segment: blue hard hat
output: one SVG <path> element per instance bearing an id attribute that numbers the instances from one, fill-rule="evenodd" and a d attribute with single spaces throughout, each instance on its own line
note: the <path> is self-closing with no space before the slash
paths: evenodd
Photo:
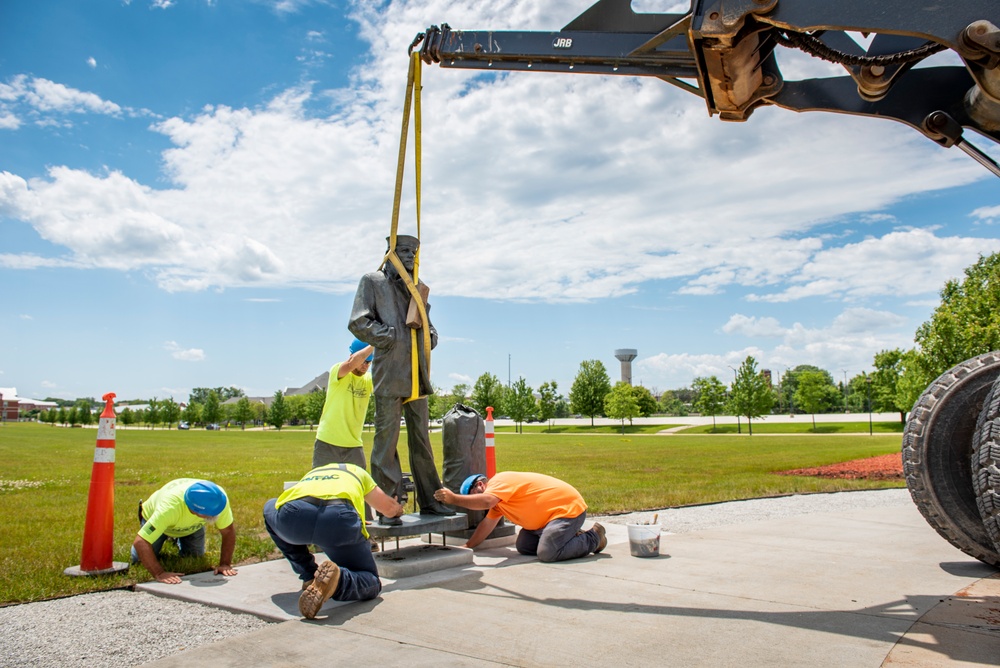
<path id="1" fill-rule="evenodd" d="M 365 348 L 368 344 L 358 339 L 354 339 L 349 348 L 351 355 Z M 366 361 L 372 361 L 374 355 L 373 351 L 366 359 Z"/>
<path id="2" fill-rule="evenodd" d="M 201 480 L 194 483 L 185 491 L 184 496 L 185 503 L 191 512 L 202 515 L 215 517 L 222 513 L 227 504 L 227 497 L 222 488 L 210 481 Z"/>
<path id="3" fill-rule="evenodd" d="M 488 478 L 483 474 L 474 474 L 467 477 L 460 487 L 460 492 L 463 496 L 469 494 L 472 487 L 481 479 L 485 480 Z"/>

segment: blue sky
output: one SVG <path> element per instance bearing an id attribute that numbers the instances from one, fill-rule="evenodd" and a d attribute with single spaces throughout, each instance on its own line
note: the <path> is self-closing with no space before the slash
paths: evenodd
<path id="1" fill-rule="evenodd" d="M 0 274 L 6 299 L 0 318 L 0 385 L 32 398 L 94 396 L 186 399 L 191 387 L 237 385 L 253 396 L 302 385 L 348 354 L 346 323 L 358 278 L 380 264 L 389 227 L 408 43 L 425 26 L 445 22 L 459 28 L 556 30 L 588 7 L 590 0 L 332 2 L 301 0 L 104 0 L 6 0 L 0 7 Z M 761 109 L 745 124 L 709 119 L 701 99 L 654 80 L 533 73 L 490 74 L 425 67 L 421 277 L 431 286 L 432 318 L 442 337 L 433 359 L 432 381 L 444 390 L 488 372 L 537 385 L 554 379 L 566 395 L 582 360 L 600 359 L 616 379 L 615 348 L 637 348 L 633 379 L 657 391 L 688 385 L 694 376 L 715 374 L 726 381 L 748 353 L 777 373 L 800 364 L 816 364 L 840 379 L 865 371 L 879 349 L 911 346 L 915 328 L 929 316 L 944 283 L 982 255 L 1000 250 L 1000 182 L 956 149 L 944 150 L 901 124 L 827 114 Z M 833 66 L 782 53 L 787 78 L 834 75 Z M 400 231 L 414 234 L 412 181 L 408 180 Z M 638 9 L 668 11 L 677 3 L 643 0 Z"/>

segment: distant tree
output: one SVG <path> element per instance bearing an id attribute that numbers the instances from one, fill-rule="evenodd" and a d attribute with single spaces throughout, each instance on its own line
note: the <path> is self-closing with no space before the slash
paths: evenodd
<path id="1" fill-rule="evenodd" d="M 752 435 L 752 420 L 768 413 L 773 405 L 774 398 L 766 378 L 758 372 L 756 360 L 751 356 L 747 356 L 737 372 L 732 389 L 730 403 L 736 415 L 744 416 L 747 418 L 750 435 Z"/>
<path id="2" fill-rule="evenodd" d="M 558 393 L 558 386 L 556 381 L 548 381 L 542 383 L 539 389 L 538 418 L 547 423 L 549 428 L 551 428 L 551 421 L 556 415 L 557 405 L 562 398 Z"/>
<path id="3" fill-rule="evenodd" d="M 796 408 L 796 404 L 794 396 L 798 388 L 799 377 L 802 373 L 810 371 L 820 372 L 829 376 L 829 373 L 813 365 L 802 364 L 788 370 L 784 375 L 778 387 L 781 396 L 779 400 L 779 405 L 787 406 L 789 413 L 794 413 Z M 829 380 L 832 384 L 832 375 Z"/>
<path id="4" fill-rule="evenodd" d="M 365 425 L 374 425 L 375 415 L 375 401 L 372 399 L 369 403 L 365 418 Z"/>
<path id="5" fill-rule="evenodd" d="M 280 431 L 285 422 L 288 417 L 288 408 L 286 404 L 285 397 L 280 389 L 274 395 L 271 406 L 268 412 L 267 422 Z"/>
<path id="6" fill-rule="evenodd" d="M 326 392 L 320 389 L 316 389 L 307 395 L 306 408 L 306 417 L 311 427 L 318 424 L 321 419 L 326 397 Z M 249 403 L 247 400 L 247 407 L 249 413 Z M 244 397 L 239 400 L 242 401 L 247 398 Z M 375 403 L 370 401 L 369 403 Z"/>
<path id="7" fill-rule="evenodd" d="M 896 386 L 896 403 L 899 408 L 908 412 L 912 409 L 921 395 L 933 380 L 928 374 L 928 368 L 917 349 L 911 349 L 903 353 L 899 365 L 901 370 L 901 374 Z"/>
<path id="8" fill-rule="evenodd" d="M 162 419 L 166 424 L 168 429 L 171 429 L 173 423 L 179 421 L 181 414 L 181 408 L 172 398 L 168 398 L 161 402 L 161 407 Z"/>
<path id="9" fill-rule="evenodd" d="M 832 408 L 838 405 L 841 399 L 841 393 L 833 383 L 829 374 L 821 371 L 804 371 L 799 374 L 797 380 L 797 389 L 794 396 L 795 403 L 804 411 L 812 414 L 813 432 L 816 428 L 815 417 L 816 412 L 827 412 Z"/>
<path id="10" fill-rule="evenodd" d="M 86 425 L 93 424 L 92 404 L 86 400 L 79 400 L 76 405 L 79 424 Z"/>
<path id="11" fill-rule="evenodd" d="M 54 408 L 48 411 L 46 416 L 46 420 L 52 427 L 58 420 L 58 410 Z"/>
<path id="12" fill-rule="evenodd" d="M 874 358 L 875 371 L 872 375 L 872 397 L 874 409 L 878 411 L 890 411 L 899 412 L 901 423 L 905 423 L 906 414 L 913 405 L 913 401 L 909 401 L 908 384 L 902 380 L 906 369 L 906 364 L 904 360 L 912 360 L 913 351 L 910 357 L 898 348 L 891 350 L 883 350 L 876 354 Z"/>
<path id="13" fill-rule="evenodd" d="M 127 426 L 131 425 L 134 421 L 134 415 L 132 411 L 127 407 L 125 407 L 117 414 L 116 421 L 121 423 L 122 425 Z"/>
<path id="14" fill-rule="evenodd" d="M 261 401 L 252 403 L 252 408 L 255 422 L 264 425 L 266 422 L 268 411 L 267 406 Z"/>
<path id="15" fill-rule="evenodd" d="M 245 430 L 246 423 L 252 419 L 253 414 L 249 399 L 243 395 L 236 403 L 233 416 L 235 421 L 239 423 L 241 427 L 241 430 Z M 322 410 L 322 405 L 320 407 Z"/>
<path id="16" fill-rule="evenodd" d="M 713 419 L 713 433 L 716 429 L 716 416 L 723 412 L 726 402 L 726 387 L 717 376 L 713 375 L 708 377 L 696 377 L 691 384 L 695 393 L 694 408 L 702 415 L 710 415 Z"/>
<path id="17" fill-rule="evenodd" d="M 237 398 L 245 395 L 242 389 L 234 387 L 218 387 L 216 388 L 194 388 L 189 395 L 189 403 L 198 403 L 203 405 L 207 404 L 209 396 L 213 391 L 221 403 L 231 398 Z"/>
<path id="18" fill-rule="evenodd" d="M 661 395 L 659 401 L 659 410 L 666 415 L 674 415 L 681 416 L 687 413 L 686 408 L 681 400 L 670 390 L 666 390 Z"/>
<path id="19" fill-rule="evenodd" d="M 148 403 L 148 408 L 146 411 L 146 417 L 151 429 L 155 429 L 155 425 L 161 421 L 160 407 L 160 403 L 154 396 Z"/>
<path id="20" fill-rule="evenodd" d="M 58 423 L 63 425 L 68 424 L 68 413 L 65 407 L 60 407 L 57 414 L 57 419 Z"/>
<path id="21" fill-rule="evenodd" d="M 638 415 L 641 417 L 649 417 L 656 413 L 659 407 L 656 400 L 653 396 L 650 390 L 640 385 L 636 385 L 631 389 L 638 405 Z"/>
<path id="22" fill-rule="evenodd" d="M 591 418 L 591 426 L 593 426 L 595 416 L 603 414 L 604 406 L 604 399 L 611 390 L 610 379 L 602 362 L 598 360 L 587 360 L 582 362 L 569 393 L 570 404 L 574 412 Z"/>
<path id="23" fill-rule="evenodd" d="M 433 386 L 434 392 L 427 396 L 428 408 L 428 416 L 430 420 L 440 420 L 452 406 L 452 395 L 446 393 L 438 387 Z"/>
<path id="24" fill-rule="evenodd" d="M 624 424 L 625 418 L 631 422 L 633 418 L 639 415 L 639 405 L 631 385 L 623 381 L 619 381 L 606 395 L 604 401 L 604 411 L 607 416 L 613 419 L 619 419 L 621 423 L 622 434 L 625 434 Z"/>
<path id="25" fill-rule="evenodd" d="M 536 409 L 536 401 L 531 387 L 528 385 L 523 377 L 519 377 L 512 387 L 505 404 L 505 410 L 511 419 L 515 421 L 518 431 L 523 433 L 523 428 L 522 423 L 535 415 Z"/>
<path id="26" fill-rule="evenodd" d="M 476 381 L 473 387 L 470 402 L 471 406 L 484 417 L 487 415 L 486 407 L 492 406 L 496 411 L 500 411 L 503 401 L 504 387 L 495 375 L 488 373 L 483 373 Z"/>
<path id="27" fill-rule="evenodd" d="M 306 395 L 292 395 L 285 397 L 286 413 L 286 419 L 290 425 L 296 425 L 304 423 L 306 418 Z"/>
<path id="28" fill-rule="evenodd" d="M 189 423 L 189 425 L 193 426 L 202 422 L 202 408 L 201 404 L 192 402 L 188 404 L 182 412 L 183 419 Z"/>
<path id="29" fill-rule="evenodd" d="M 1000 253 L 995 253 L 980 259 L 964 271 L 966 278 L 949 280 L 941 291 L 941 302 L 929 319 L 916 330 L 915 339 L 924 366 L 927 383 L 948 369 L 968 359 L 987 352 L 1000 349 L 1000 295 Z"/>
<path id="30" fill-rule="evenodd" d="M 220 408 L 220 395 L 214 390 L 210 390 L 206 398 L 202 408 L 202 419 L 206 424 L 219 423 L 221 413 Z"/>
<path id="31" fill-rule="evenodd" d="M 560 419 L 568 418 L 572 415 L 569 403 L 563 396 L 562 398 L 558 399 L 556 405 L 555 418 Z"/>
<path id="32" fill-rule="evenodd" d="M 453 388 L 450 394 L 447 398 L 449 408 L 455 404 L 460 403 L 465 405 L 468 401 L 468 396 L 470 392 L 470 386 L 466 383 L 458 383 Z"/>
<path id="33" fill-rule="evenodd" d="M 77 425 L 80 421 L 77 408 L 72 406 L 67 413 L 67 419 L 70 425 L 73 426 Z"/>

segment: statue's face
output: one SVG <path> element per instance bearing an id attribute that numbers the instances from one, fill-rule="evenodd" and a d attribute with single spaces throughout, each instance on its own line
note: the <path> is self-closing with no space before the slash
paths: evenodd
<path id="1" fill-rule="evenodd" d="M 397 245 L 395 250 L 396 254 L 407 271 L 412 273 L 413 269 L 416 252 L 416 249 L 407 245 Z"/>

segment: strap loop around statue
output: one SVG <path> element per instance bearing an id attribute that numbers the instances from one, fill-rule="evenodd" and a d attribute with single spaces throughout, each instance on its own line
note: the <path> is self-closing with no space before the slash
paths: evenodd
<path id="1" fill-rule="evenodd" d="M 410 59 L 402 122 L 388 250 L 379 268 L 387 262 L 391 263 L 403 281 L 416 305 L 421 319 L 423 346 L 429 379 L 431 364 L 431 336 L 426 307 L 417 288 L 419 264 L 419 244 L 415 254 L 412 278 L 395 252 L 409 122 L 411 103 L 414 115 L 414 145 L 417 239 L 420 240 L 421 178 L 421 114 L 420 110 L 421 62 L 418 53 L 413 53 Z M 411 393 L 404 403 L 420 398 L 419 361 L 416 330 L 411 328 Z"/>

